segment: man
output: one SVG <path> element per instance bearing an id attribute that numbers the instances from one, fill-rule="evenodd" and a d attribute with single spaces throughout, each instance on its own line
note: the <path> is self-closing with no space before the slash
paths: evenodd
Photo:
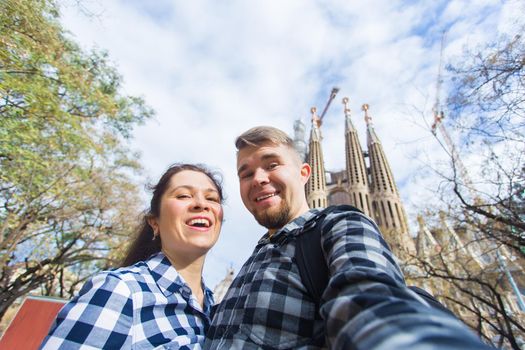
<path id="1" fill-rule="evenodd" d="M 321 244 L 330 272 L 329 282 L 319 308 L 308 294 L 299 274 L 294 258 L 296 236 L 305 222 L 319 213 L 319 209 L 308 209 L 304 188 L 311 172 L 310 166 L 302 161 L 293 146 L 293 142 L 283 131 L 270 127 L 256 127 L 245 132 L 236 139 L 238 176 L 243 203 L 261 225 L 269 230 L 259 241 L 252 255 L 241 269 L 221 303 L 215 311 L 205 344 L 205 349 L 320 349 L 324 348 L 343 349 L 479 349 L 488 348 L 459 321 L 444 312 L 432 308 L 405 285 L 403 276 L 391 252 L 373 221 L 357 211 L 329 213 L 324 220 L 321 232 Z"/>

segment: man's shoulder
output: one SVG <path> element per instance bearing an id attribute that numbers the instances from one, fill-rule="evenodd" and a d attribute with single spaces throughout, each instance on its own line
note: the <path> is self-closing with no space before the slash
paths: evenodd
<path id="1" fill-rule="evenodd" d="M 319 221 L 324 220 L 322 221 L 355 220 L 360 220 L 363 218 L 369 219 L 362 211 L 355 207 L 350 205 L 332 205 L 325 208 L 318 212 L 316 216 L 312 218 L 312 220 Z"/>
<path id="2" fill-rule="evenodd" d="M 341 213 L 359 213 L 363 214 L 363 212 L 359 209 L 351 205 L 343 204 L 341 205 L 332 205 L 327 207 L 320 211 L 320 214 Z"/>
<path id="3" fill-rule="evenodd" d="M 315 220 L 322 228 L 321 231 L 326 232 L 324 231 L 331 230 L 335 226 L 348 228 L 348 224 L 353 227 L 363 227 L 376 231 L 380 231 L 373 219 L 366 215 L 359 209 L 350 205 L 334 205 L 326 208 L 320 212 Z"/>
<path id="4" fill-rule="evenodd" d="M 374 222 L 369 218 L 359 209 L 350 205 L 333 205 L 325 208 L 313 208 L 303 214 L 286 225 L 281 231 L 288 232 L 292 232 L 296 235 L 314 229 L 320 225 L 324 226 L 328 223 L 330 225 L 342 220 L 355 221 L 360 221 L 364 220 Z"/>

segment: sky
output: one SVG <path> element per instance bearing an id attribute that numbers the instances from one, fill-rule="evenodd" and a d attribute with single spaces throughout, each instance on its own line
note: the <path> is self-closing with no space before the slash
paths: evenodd
<path id="1" fill-rule="evenodd" d="M 492 0 L 417 1 L 377 0 L 362 1 L 330 0 L 245 1 L 105 0 L 61 0 L 61 22 L 72 38 L 86 50 L 94 49 L 107 51 L 113 64 L 123 76 L 123 94 L 141 96 L 156 112 L 155 118 L 136 128 L 128 147 L 139 152 L 145 170 L 141 185 L 155 182 L 169 165 L 176 162 L 203 163 L 222 172 L 227 198 L 224 208 L 225 220 L 219 241 L 207 256 L 204 272 L 204 280 L 212 288 L 224 277 L 229 267 L 239 270 L 265 231 L 242 205 L 238 189 L 234 141 L 237 135 L 254 126 L 267 125 L 278 127 L 293 136 L 293 120 L 302 119 L 309 133 L 311 122 L 310 108 L 323 109 L 333 86 L 337 86 L 340 90 L 323 121 L 323 149 L 326 170 L 342 170 L 345 163 L 343 97 L 348 97 L 354 124 L 358 130 L 362 146 L 367 147 L 362 103 L 370 104 L 369 113 L 393 171 L 414 235 L 417 230 L 416 217 L 428 203 L 435 201 L 435 192 L 440 180 L 428 169 L 437 164 L 446 164 L 446 153 L 430 132 L 442 36 L 446 31 L 442 60 L 447 63 L 460 60 L 464 48 L 475 48 L 510 31 L 524 2 Z M 476 155 L 466 155 L 463 161 L 469 167 L 476 167 Z M 440 92 L 441 100 L 446 94 L 446 84 Z M 443 80 L 450 78 L 444 70 Z M 462 136 L 452 133 L 454 140 Z"/>

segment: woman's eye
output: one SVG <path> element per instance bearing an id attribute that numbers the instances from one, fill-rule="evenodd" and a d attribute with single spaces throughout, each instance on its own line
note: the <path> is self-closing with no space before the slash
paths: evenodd
<path id="1" fill-rule="evenodd" d="M 217 202 L 215 203 L 220 203 L 220 199 L 217 197 L 211 197 L 207 198 L 208 201 Z"/>
<path id="2" fill-rule="evenodd" d="M 176 198 L 183 199 L 187 198 L 191 198 L 192 197 L 188 194 L 180 194 L 176 196 Z"/>

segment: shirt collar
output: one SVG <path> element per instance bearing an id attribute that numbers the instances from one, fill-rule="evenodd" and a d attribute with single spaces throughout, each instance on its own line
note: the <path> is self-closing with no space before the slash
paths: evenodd
<path id="1" fill-rule="evenodd" d="M 146 262 L 152 276 L 159 287 L 165 296 L 168 296 L 172 294 L 181 290 L 185 285 L 184 281 L 180 275 L 172 265 L 168 258 L 161 252 L 158 252 L 150 257 Z"/>
<path id="2" fill-rule="evenodd" d="M 324 208 L 315 208 L 309 210 L 293 220 L 277 231 L 270 237 L 268 232 L 259 240 L 258 244 L 266 244 L 277 239 L 281 239 L 283 235 L 286 236 L 291 232 L 301 227 L 310 219 L 317 215 Z"/>
<path id="3" fill-rule="evenodd" d="M 190 293 L 189 287 L 184 280 L 171 263 L 164 253 L 158 252 L 150 257 L 146 262 L 146 264 L 151 272 L 151 275 L 159 287 L 163 294 L 167 297 L 176 292 L 185 293 Z M 213 292 L 205 285 L 203 280 L 202 285 L 206 299 L 212 298 Z"/>

